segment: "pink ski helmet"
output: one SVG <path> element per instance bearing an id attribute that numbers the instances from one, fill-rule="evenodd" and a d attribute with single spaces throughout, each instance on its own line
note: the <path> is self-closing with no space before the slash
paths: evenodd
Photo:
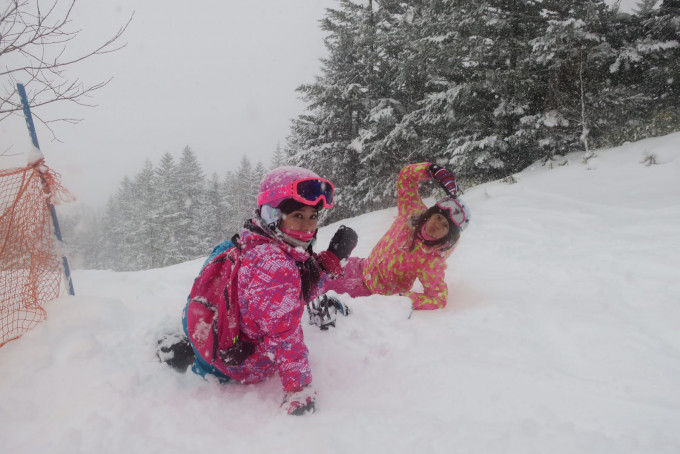
<path id="1" fill-rule="evenodd" d="M 284 200 L 292 199 L 306 205 L 315 205 L 322 200 L 324 208 L 332 208 L 334 201 L 334 187 L 331 182 L 320 177 L 310 170 L 294 166 L 283 166 L 275 169 L 266 174 L 261 180 L 257 202 L 258 208 L 266 204 L 273 208 L 277 208 Z"/>

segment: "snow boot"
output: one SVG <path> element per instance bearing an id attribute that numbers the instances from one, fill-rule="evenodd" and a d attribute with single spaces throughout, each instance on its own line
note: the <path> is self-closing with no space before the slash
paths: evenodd
<path id="1" fill-rule="evenodd" d="M 175 333 L 164 335 L 158 342 L 156 355 L 160 361 L 167 364 L 177 371 L 183 373 L 195 362 L 195 353 L 188 339 L 183 334 Z"/>
<path id="2" fill-rule="evenodd" d="M 338 312 L 342 315 L 346 316 L 351 313 L 349 307 L 341 302 L 338 298 L 333 297 L 326 294 L 322 294 L 307 304 L 307 310 L 309 318 L 309 324 L 318 326 L 322 330 L 327 330 L 331 327 L 335 327 Z"/>

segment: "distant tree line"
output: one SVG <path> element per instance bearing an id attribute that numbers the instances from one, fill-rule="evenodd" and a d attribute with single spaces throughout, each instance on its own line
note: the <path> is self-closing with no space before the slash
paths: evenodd
<path id="1" fill-rule="evenodd" d="M 92 269 L 112 269 L 118 271 L 131 271 L 168 266 L 208 255 L 213 246 L 239 232 L 245 220 L 251 216 L 255 207 L 260 180 L 267 170 L 261 162 L 253 166 L 247 157 L 242 158 L 237 168 L 227 171 L 225 175 L 214 173 L 207 178 L 192 149 L 188 146 L 183 149 L 178 161 L 169 153 L 164 154 L 157 166 L 148 161 L 134 177 L 125 177 L 119 188 L 100 213 L 87 208 L 78 213 L 60 217 L 65 242 L 74 267 Z M 276 166 L 283 165 L 283 152 L 278 146 L 271 165 Z"/>
<path id="2" fill-rule="evenodd" d="M 541 159 L 547 161 L 567 152 L 582 150 L 587 161 L 597 148 L 680 130 L 680 0 L 641 0 L 635 14 L 626 14 L 600 0 L 339 0 L 337 8 L 328 9 L 322 24 L 328 55 L 315 82 L 298 87 L 308 111 L 294 119 L 286 150 L 292 163 L 310 168 L 333 181 L 338 189 L 338 204 L 331 214 L 335 220 L 395 204 L 395 181 L 401 167 L 409 162 L 436 161 L 453 169 L 465 186 L 506 177 Z"/>

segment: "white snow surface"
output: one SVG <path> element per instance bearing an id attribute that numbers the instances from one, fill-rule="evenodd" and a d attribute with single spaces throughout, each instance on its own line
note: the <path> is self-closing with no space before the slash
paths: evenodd
<path id="1" fill-rule="evenodd" d="M 75 297 L 65 296 L 48 304 L 48 319 L 19 339 L 0 348 L 0 437 L 3 453 L 238 453 L 505 453 L 679 453 L 680 444 L 680 132 L 597 152 L 597 157 L 583 165 L 581 152 L 572 154 L 550 166 L 538 164 L 516 175 L 517 184 L 495 182 L 468 189 L 463 196 L 472 211 L 472 221 L 448 264 L 449 305 L 444 310 L 411 312 L 408 300 L 399 296 L 345 299 L 354 313 L 338 320 L 337 328 L 324 332 L 303 322 L 317 393 L 317 413 L 298 417 L 284 415 L 279 406 L 283 396 L 277 376 L 260 385 L 219 384 L 188 373 L 180 374 L 155 359 L 155 344 L 161 333 L 178 328 L 186 295 L 204 259 L 144 272 L 74 271 Z M 360 234 L 356 255 L 366 256 L 396 215 L 393 208 L 342 221 Z M 326 246 L 339 223 L 321 228 L 317 250 Z M 652 154 L 659 164 L 648 166 L 640 162 Z"/>

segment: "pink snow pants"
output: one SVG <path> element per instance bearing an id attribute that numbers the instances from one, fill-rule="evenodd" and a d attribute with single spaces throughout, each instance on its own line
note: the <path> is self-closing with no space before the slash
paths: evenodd
<path id="1" fill-rule="evenodd" d="M 339 294 L 349 294 L 350 297 L 358 297 L 369 296 L 372 294 L 364 283 L 362 274 L 365 258 L 350 257 L 347 263 L 343 269 L 344 275 L 332 280 L 327 281 L 325 290 L 332 290 Z"/>

